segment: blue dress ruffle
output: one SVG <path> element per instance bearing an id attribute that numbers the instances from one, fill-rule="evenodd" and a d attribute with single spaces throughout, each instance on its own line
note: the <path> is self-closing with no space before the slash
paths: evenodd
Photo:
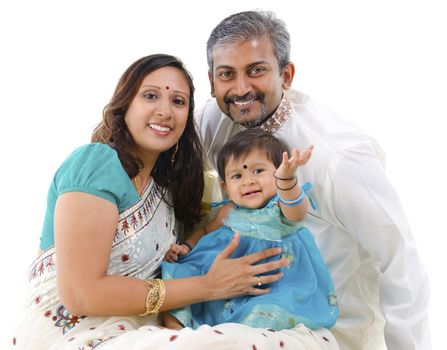
<path id="1" fill-rule="evenodd" d="M 197 328 L 204 324 L 213 325 L 230 322 L 242 323 L 250 326 L 278 330 L 292 328 L 301 323 L 312 329 L 323 327 L 329 328 L 334 325 L 339 313 L 332 279 L 310 232 L 303 224 L 289 221 L 281 213 L 276 196 L 262 209 L 245 209 L 237 206 L 230 210 L 222 227 L 202 238 L 188 255 L 181 257 L 177 263 L 162 262 L 162 279 L 182 278 L 206 274 L 217 255 L 229 244 L 236 231 L 241 235 L 240 243 L 232 257 L 236 258 L 273 247 L 282 247 L 282 255 L 259 261 L 261 263 L 285 257 L 290 261 L 289 266 L 281 269 L 284 274 L 282 279 L 270 285 L 262 285 L 261 288 L 272 287 L 268 294 L 257 296 L 243 296 L 226 300 L 219 300 L 195 304 L 170 312 L 186 327 Z"/>

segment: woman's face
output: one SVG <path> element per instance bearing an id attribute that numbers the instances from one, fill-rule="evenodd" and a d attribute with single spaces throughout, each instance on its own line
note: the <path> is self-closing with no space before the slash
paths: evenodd
<path id="1" fill-rule="evenodd" d="M 163 67 L 147 75 L 143 80 L 125 115 L 125 122 L 136 144 L 138 152 L 144 162 L 145 159 L 156 159 L 160 153 L 167 150 L 177 143 L 183 132 L 187 122 L 190 99 L 190 89 L 183 72 L 173 67 Z"/>

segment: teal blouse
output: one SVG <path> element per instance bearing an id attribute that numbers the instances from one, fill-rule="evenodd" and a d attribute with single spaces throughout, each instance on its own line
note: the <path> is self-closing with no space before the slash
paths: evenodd
<path id="1" fill-rule="evenodd" d="M 61 194 L 69 192 L 82 192 L 91 194 L 105 199 L 113 203 L 117 206 L 119 213 L 127 209 L 139 200 L 140 196 L 135 189 L 129 177 L 121 164 L 116 151 L 106 144 L 97 143 L 93 143 L 79 147 L 67 157 L 55 174 L 49 189 L 47 201 L 47 208 L 43 228 L 40 240 L 40 249 L 45 250 L 54 245 L 54 212 L 56 201 Z"/>

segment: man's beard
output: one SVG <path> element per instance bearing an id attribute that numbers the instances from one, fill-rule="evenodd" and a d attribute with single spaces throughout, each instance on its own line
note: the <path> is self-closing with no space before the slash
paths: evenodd
<path id="1" fill-rule="evenodd" d="M 265 122 L 269 117 L 266 110 L 265 104 L 263 103 L 264 95 L 259 92 L 254 93 L 249 93 L 243 96 L 229 96 L 224 98 L 224 102 L 227 108 L 228 115 L 232 120 L 236 122 L 230 111 L 230 104 L 235 102 L 239 102 L 258 101 L 261 106 L 261 113 L 259 117 L 254 120 L 238 123 L 239 124 L 247 128 L 253 128 L 258 126 Z M 248 113 L 248 110 L 241 109 L 240 114 Z"/>

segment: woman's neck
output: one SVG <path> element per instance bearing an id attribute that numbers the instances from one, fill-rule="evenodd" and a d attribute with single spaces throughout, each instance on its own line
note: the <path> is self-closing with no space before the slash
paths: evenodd
<path id="1" fill-rule="evenodd" d="M 146 187 L 147 187 L 151 180 L 151 173 L 156 161 L 158 156 L 154 157 L 153 155 L 138 155 L 144 166 L 141 168 L 136 176 L 131 179 L 138 193 L 141 195 Z"/>

